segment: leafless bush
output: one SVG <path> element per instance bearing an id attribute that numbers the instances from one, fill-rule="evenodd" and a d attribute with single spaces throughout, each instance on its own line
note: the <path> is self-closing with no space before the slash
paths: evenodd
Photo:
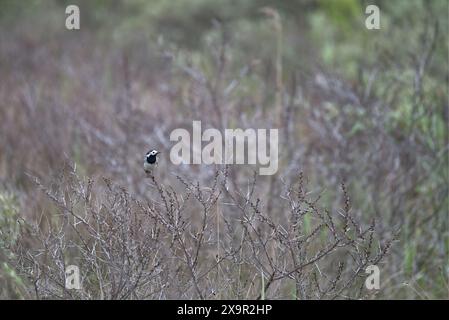
<path id="1" fill-rule="evenodd" d="M 54 205 L 52 214 L 43 214 L 34 222 L 20 221 L 20 236 L 7 248 L 11 253 L 9 262 L 26 282 L 29 296 L 38 299 L 197 299 L 230 298 L 242 299 L 281 298 L 312 299 L 360 298 L 369 294 L 364 285 L 366 266 L 373 264 L 379 265 L 391 246 L 391 240 L 381 243 L 376 237 L 374 221 L 365 229 L 352 216 L 348 194 L 343 184 L 342 189 L 345 200 L 340 211 L 332 212 L 319 208 L 319 196 L 314 198 L 306 190 L 303 175 L 281 195 L 286 208 L 283 216 L 268 216 L 256 195 L 256 175 L 252 180 L 247 193 L 230 192 L 227 186 L 227 169 L 216 173 L 211 185 L 207 187 L 177 176 L 178 185 L 167 187 L 160 184 L 154 176 L 149 179 L 146 199 L 140 199 L 107 179 L 96 181 L 79 177 L 73 167 L 67 165 L 56 180 L 46 187 L 35 177 L 35 182 Z M 65 289 L 65 270 L 68 265 L 76 265 L 81 270 L 82 290 Z"/>

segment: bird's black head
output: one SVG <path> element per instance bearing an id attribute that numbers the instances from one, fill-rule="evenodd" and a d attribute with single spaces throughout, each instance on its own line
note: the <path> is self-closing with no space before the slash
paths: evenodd
<path id="1" fill-rule="evenodd" d="M 156 150 L 152 150 L 148 152 L 147 151 L 146 157 L 146 161 L 151 164 L 154 164 L 156 162 L 157 158 L 157 156 L 160 152 Z"/>

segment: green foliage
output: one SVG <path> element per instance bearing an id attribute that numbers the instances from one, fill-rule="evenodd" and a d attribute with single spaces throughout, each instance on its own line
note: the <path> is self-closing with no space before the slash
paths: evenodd
<path id="1" fill-rule="evenodd" d="M 404 272 L 406 277 L 410 277 L 413 273 L 414 266 L 416 254 L 416 247 L 413 242 L 414 241 L 408 241 L 410 242 L 406 244 L 404 248 Z"/>
<path id="2" fill-rule="evenodd" d="M 16 197 L 11 193 L 0 191 L 0 298 L 14 298 L 16 299 L 23 298 L 25 286 L 21 277 L 17 274 L 15 269 L 8 264 L 7 260 L 13 258 L 13 254 L 8 249 L 15 244 L 19 237 L 18 208 Z"/>
<path id="3" fill-rule="evenodd" d="M 17 220 L 18 216 L 17 212 L 18 208 L 17 203 L 15 196 L 9 193 L 5 192 L 0 192 L 0 247 L 3 248 L 7 246 L 12 245 L 16 241 L 18 236 L 19 226 Z"/>

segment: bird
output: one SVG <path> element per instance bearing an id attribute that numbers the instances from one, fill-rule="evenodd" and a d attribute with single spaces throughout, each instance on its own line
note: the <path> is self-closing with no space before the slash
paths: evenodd
<path id="1" fill-rule="evenodd" d="M 153 169 L 157 167 L 157 156 L 160 152 L 154 149 L 146 153 L 144 163 L 144 171 L 148 174 L 152 174 L 153 170 Z"/>

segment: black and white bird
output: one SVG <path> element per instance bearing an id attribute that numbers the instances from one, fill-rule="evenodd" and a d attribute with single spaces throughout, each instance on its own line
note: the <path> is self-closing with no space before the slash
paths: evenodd
<path id="1" fill-rule="evenodd" d="M 154 168 L 158 167 L 157 166 L 157 156 L 160 152 L 156 150 L 150 150 L 152 151 L 147 152 L 145 156 L 144 167 L 145 172 L 148 173 L 152 173 Z"/>

